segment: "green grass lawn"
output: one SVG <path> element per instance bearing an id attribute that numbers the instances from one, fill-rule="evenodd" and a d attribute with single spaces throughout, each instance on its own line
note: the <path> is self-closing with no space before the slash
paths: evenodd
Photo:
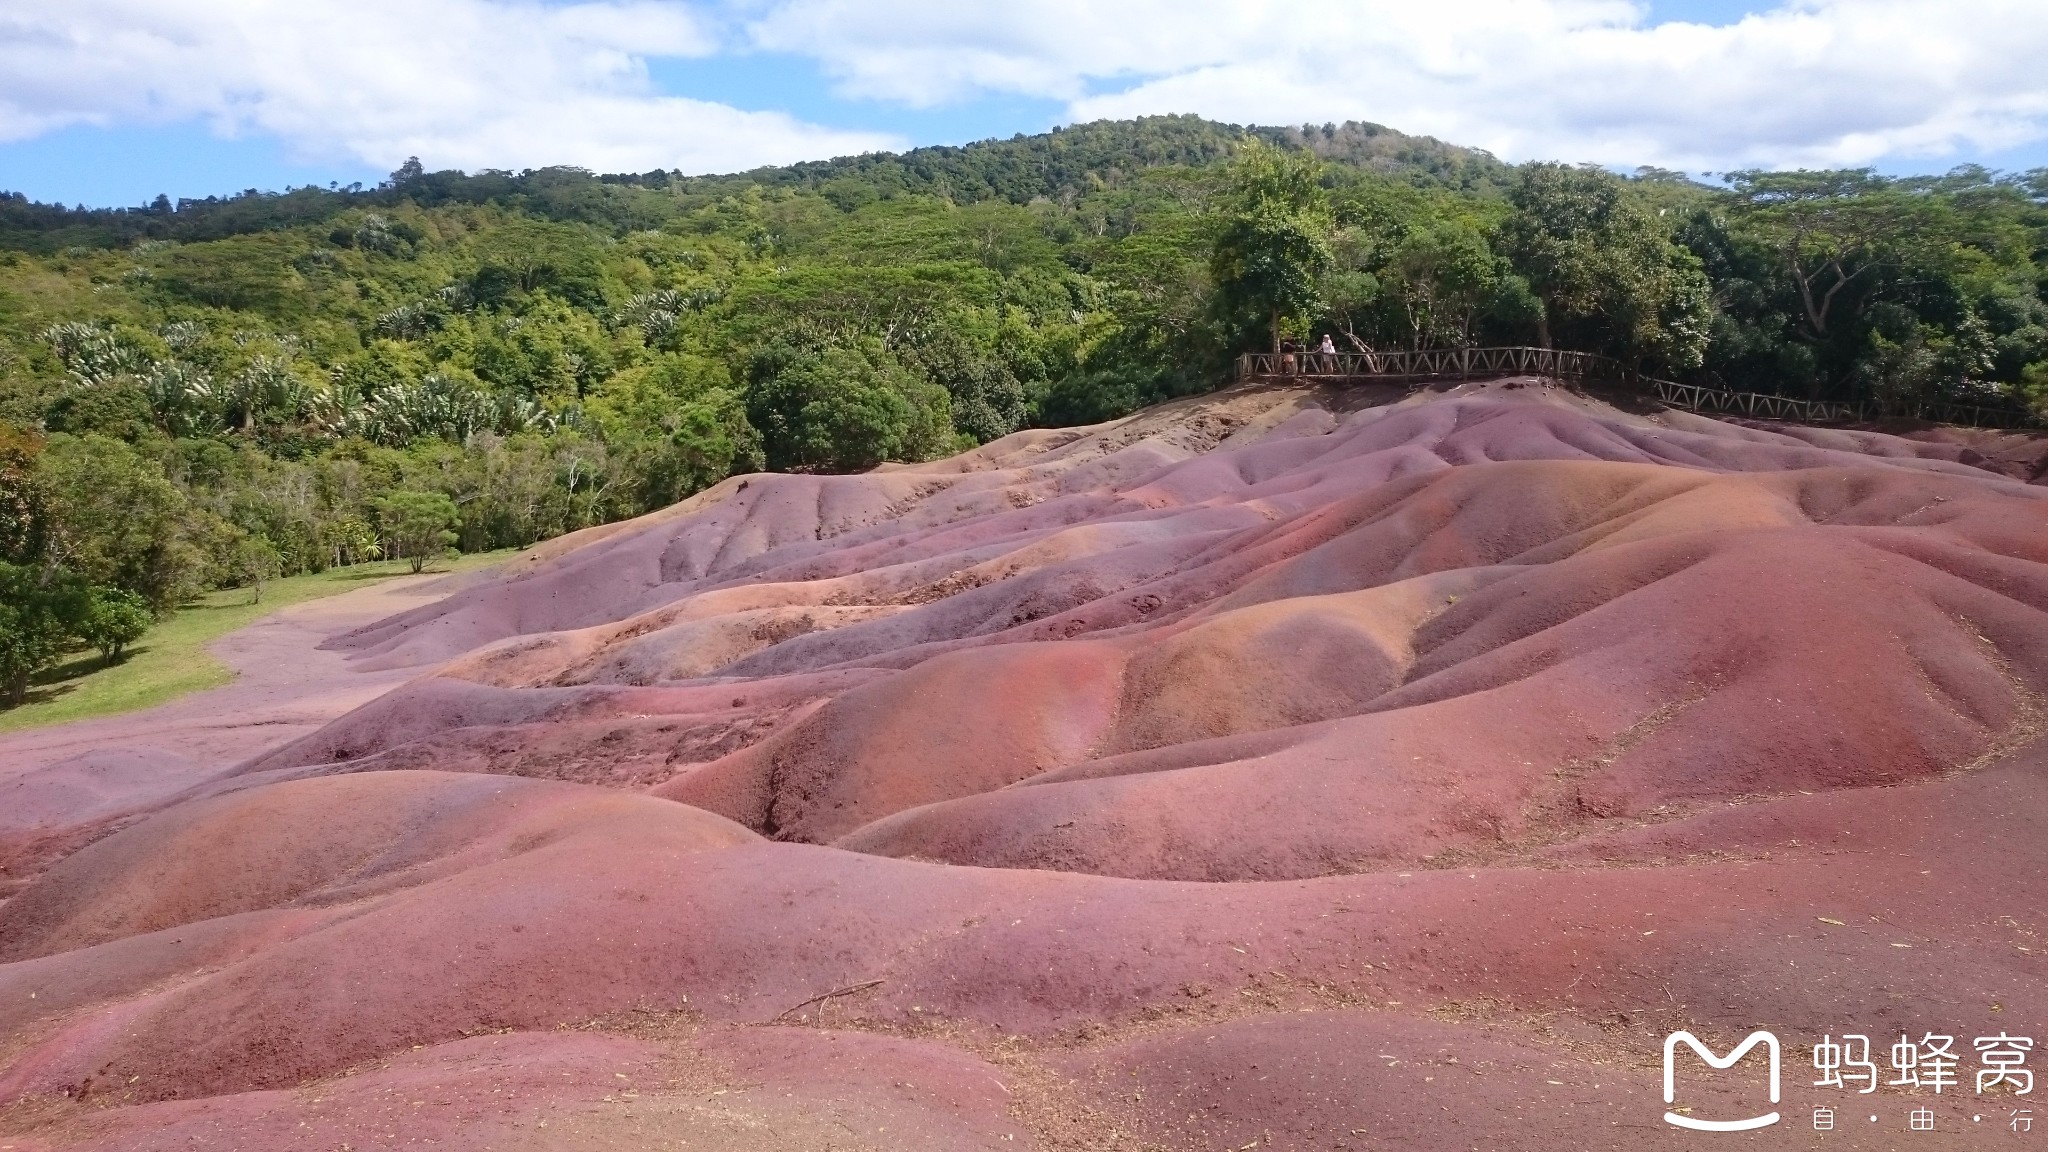
<path id="1" fill-rule="evenodd" d="M 96 651 L 84 648 L 33 679 L 26 703 L 0 712 L 0 732 L 63 723 L 151 707 L 191 692 L 231 683 L 235 674 L 206 651 L 208 643 L 288 605 L 345 592 L 371 582 L 409 574 L 408 562 L 398 560 L 363 564 L 265 582 L 259 604 L 245 588 L 209 593 L 179 609 L 129 648 L 126 660 L 106 666 Z M 510 558 L 517 550 L 454 556 L 429 566 L 428 574 L 474 569 Z"/>

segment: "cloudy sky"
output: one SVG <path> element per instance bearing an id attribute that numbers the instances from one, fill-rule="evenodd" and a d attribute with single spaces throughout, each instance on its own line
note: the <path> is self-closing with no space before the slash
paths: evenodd
<path id="1" fill-rule="evenodd" d="M 0 186 L 40 199 L 105 204 L 292 184 L 376 179 L 413 154 L 432 167 L 515 168 L 568 163 L 605 171 L 671 168 L 700 172 L 1033 131 L 1080 120 L 1182 111 L 1248 124 L 1368 120 L 1488 149 L 1509 160 L 1540 158 L 1711 171 L 1750 166 L 1874 165 L 1890 171 L 1941 170 L 1966 160 L 2014 169 L 2048 164 L 2048 2 L 2041 0 L 1000 0 L 81 0 L 0 0 Z"/>

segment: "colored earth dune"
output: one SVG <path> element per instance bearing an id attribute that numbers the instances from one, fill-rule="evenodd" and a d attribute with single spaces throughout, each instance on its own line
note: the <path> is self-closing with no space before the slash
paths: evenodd
<path id="1" fill-rule="evenodd" d="M 1974 1095 L 1860 1097 L 1815 1087 L 1806 1045 L 1830 1033 L 2048 1034 L 2048 501 L 2041 439 L 1948 430 L 1914 434 L 1737 425 L 1515 379 L 1424 391 L 1247 386 L 1091 428 L 1023 432 L 949 460 L 858 475 L 737 477 L 660 514 L 555 540 L 491 575 L 349 631 L 281 634 L 236 689 L 64 738 L 23 733 L 0 744 L 0 1144 L 17 1149 L 1586 1149 L 1814 1146 L 1812 1107 L 1854 1111 L 1827 1147 L 1894 1147 L 1908 1103 L 1934 1108 L 1948 1148 L 2010 1143 Z M 1786 1038 L 1784 1123 L 1743 1137 L 1684 1134 L 1662 1123 L 1660 1042 L 1683 1027 L 1724 1048 L 1757 1027 Z M 1701 1078 L 1677 1105 L 1701 1116 L 1753 1114 L 1758 1084 Z"/>

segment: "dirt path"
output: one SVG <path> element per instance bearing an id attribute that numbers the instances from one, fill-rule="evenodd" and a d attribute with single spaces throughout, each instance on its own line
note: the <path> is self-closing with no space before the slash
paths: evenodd
<path id="1" fill-rule="evenodd" d="M 238 674 L 234 683 L 146 710 L 0 735 L 0 830 L 69 824 L 149 802 L 204 780 L 253 755 L 307 733 L 413 676 L 417 667 L 363 672 L 351 667 L 345 654 L 318 648 L 329 636 L 440 598 L 467 584 L 473 574 L 404 576 L 332 596 L 292 605 L 213 642 L 209 651 Z"/>

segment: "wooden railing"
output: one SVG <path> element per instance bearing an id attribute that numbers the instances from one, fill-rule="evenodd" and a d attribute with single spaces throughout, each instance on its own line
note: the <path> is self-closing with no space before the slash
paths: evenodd
<path id="1" fill-rule="evenodd" d="M 1641 381 L 1659 400 L 1669 406 L 1704 413 L 1721 413 L 1811 423 L 1857 423 L 1870 418 L 1866 406 L 1859 402 L 1809 401 L 1764 394 L 1741 392 L 1678 383 L 1644 376 Z"/>
<path id="2" fill-rule="evenodd" d="M 1813 401 L 1679 383 L 1645 376 L 1610 358 L 1590 353 L 1531 347 L 1494 347 L 1358 353 L 1346 352 L 1247 353 L 1238 358 L 1237 373 L 1239 380 L 1290 378 L 1336 382 L 1363 379 L 1402 382 L 1475 379 L 1522 375 L 1613 384 L 1649 393 L 1668 406 L 1695 411 L 1813 423 L 1858 423 L 1880 415 L 1992 428 L 2037 427 L 2041 421 L 2025 410 L 1933 400 L 1881 412 L 1861 402 Z"/>

